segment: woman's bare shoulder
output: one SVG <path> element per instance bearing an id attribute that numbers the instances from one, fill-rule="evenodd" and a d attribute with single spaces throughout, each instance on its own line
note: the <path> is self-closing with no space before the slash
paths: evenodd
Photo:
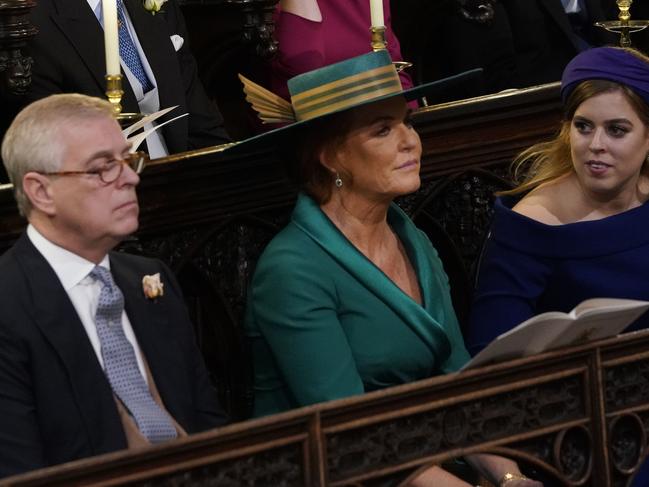
<path id="1" fill-rule="evenodd" d="M 512 209 L 513 211 L 531 219 L 547 225 L 560 225 L 564 223 L 561 210 L 562 206 L 561 190 L 562 182 L 556 181 L 538 187 L 528 194 L 515 205 Z"/>

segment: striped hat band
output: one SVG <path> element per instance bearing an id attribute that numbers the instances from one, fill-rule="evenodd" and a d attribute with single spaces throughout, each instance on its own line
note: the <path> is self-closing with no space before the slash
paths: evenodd
<path id="1" fill-rule="evenodd" d="M 387 51 L 379 51 L 365 54 L 298 75 L 288 81 L 288 90 L 291 95 L 291 103 L 297 122 L 319 117 L 367 103 L 379 98 L 402 93 L 401 82 Z"/>
<path id="2" fill-rule="evenodd" d="M 291 101 L 298 121 L 306 120 L 365 103 L 386 95 L 402 93 L 402 88 L 399 78 L 393 66 L 389 65 L 334 81 L 291 97 Z"/>

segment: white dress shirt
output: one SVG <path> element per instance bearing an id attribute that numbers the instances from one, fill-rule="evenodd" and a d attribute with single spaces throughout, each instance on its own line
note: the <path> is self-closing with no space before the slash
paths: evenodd
<path id="1" fill-rule="evenodd" d="M 160 105 L 157 84 L 154 73 L 152 71 L 145 54 L 140 44 L 137 34 L 128 14 L 127 8 L 124 11 L 126 22 L 126 26 L 130 36 L 138 52 L 143 67 L 154 88 L 145 94 L 140 82 L 132 73 L 128 67 L 120 57 L 120 64 L 136 97 L 141 114 L 150 114 L 160 110 Z M 165 156 L 169 153 L 162 135 L 159 130 L 150 134 L 146 139 L 149 156 L 152 158 L 156 158 Z M 103 14 L 101 4 L 101 0 L 87 0 L 88 3 L 103 28 Z M 145 124 L 144 131 L 152 128 L 154 124 Z"/>
<path id="2" fill-rule="evenodd" d="M 102 284 L 89 276 L 95 264 L 47 240 L 31 223 L 27 228 L 27 236 L 35 247 L 43 256 L 55 272 L 74 307 L 84 328 L 101 366 L 104 370 L 104 362 L 101 351 L 101 347 L 95 323 L 95 316 Z M 148 383 L 141 352 L 126 312 L 122 311 L 122 323 L 125 335 L 134 349 L 139 370 L 144 378 Z M 110 270 L 110 262 L 107 254 L 99 265 Z"/>

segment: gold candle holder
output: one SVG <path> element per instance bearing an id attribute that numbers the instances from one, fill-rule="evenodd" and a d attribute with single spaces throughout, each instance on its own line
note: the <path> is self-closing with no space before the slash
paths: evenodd
<path id="1" fill-rule="evenodd" d="M 122 84 L 122 77 L 119 73 L 118 75 L 106 75 L 106 94 L 108 99 L 113 107 L 113 113 L 116 118 L 120 115 L 122 110 L 121 101 L 123 95 Z"/>
<path id="2" fill-rule="evenodd" d="M 410 62 L 406 61 L 393 61 L 392 63 L 395 67 L 395 68 L 398 74 L 399 73 L 405 69 L 412 67 L 414 65 Z"/>
<path id="3" fill-rule="evenodd" d="M 649 20 L 631 20 L 630 9 L 633 3 L 633 0 L 617 0 L 616 3 L 620 12 L 617 21 L 607 21 L 594 23 L 597 26 L 603 28 L 611 32 L 614 32 L 620 35 L 620 39 L 619 43 L 621 47 L 631 47 L 632 45 L 630 34 L 636 32 L 644 30 L 649 24 Z"/>
<path id="4" fill-rule="evenodd" d="M 374 52 L 387 49 L 387 43 L 385 37 L 385 26 L 373 26 L 370 28 L 371 36 L 371 46 Z"/>
<path id="5" fill-rule="evenodd" d="M 373 51 L 386 50 L 387 48 L 387 42 L 385 36 L 385 26 L 373 26 L 370 28 L 371 36 L 371 46 Z M 398 73 L 412 66 L 412 63 L 405 61 L 393 61 L 393 64 Z"/>
<path id="6" fill-rule="evenodd" d="M 628 23 L 631 18 L 630 11 L 631 6 L 634 0 L 617 0 L 616 3 L 620 12 L 618 17 L 620 21 L 624 23 Z"/>
<path id="7" fill-rule="evenodd" d="M 122 77 L 121 73 L 116 75 L 106 75 L 106 94 L 109 101 L 113 107 L 113 114 L 122 127 L 126 127 L 138 121 L 143 118 L 143 114 L 139 113 L 123 113 L 121 102 L 124 92 L 122 89 Z"/>

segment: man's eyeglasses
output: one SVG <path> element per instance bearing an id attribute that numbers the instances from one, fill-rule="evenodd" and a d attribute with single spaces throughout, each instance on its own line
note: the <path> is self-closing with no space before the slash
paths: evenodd
<path id="1" fill-rule="evenodd" d="M 46 172 L 39 172 L 39 174 L 51 176 L 89 175 L 97 175 L 103 183 L 108 184 L 115 182 L 121 175 L 126 164 L 137 174 L 140 174 L 144 167 L 146 159 L 146 152 L 139 151 L 128 155 L 123 159 L 117 159 L 100 168 L 83 171 L 68 171 Z"/>

